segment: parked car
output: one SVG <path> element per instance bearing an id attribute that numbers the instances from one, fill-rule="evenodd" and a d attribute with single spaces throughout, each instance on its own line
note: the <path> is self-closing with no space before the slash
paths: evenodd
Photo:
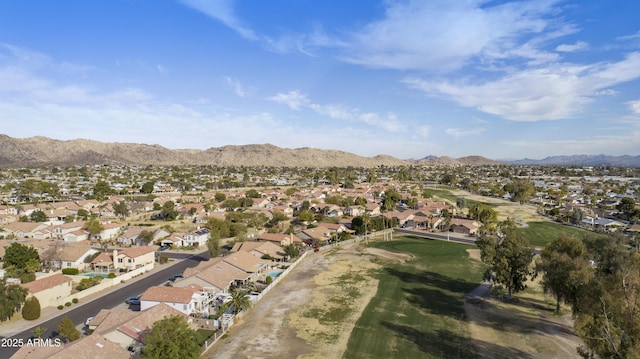
<path id="1" fill-rule="evenodd" d="M 90 317 L 89 317 L 86 319 L 84 324 L 86 325 L 84 326 L 89 326 L 89 323 L 95 318 L 92 316 Z"/>
<path id="2" fill-rule="evenodd" d="M 141 295 L 136 295 L 138 296 L 133 296 L 128 298 L 125 302 L 126 304 L 133 305 L 140 305 L 140 301 Z"/>
<path id="3" fill-rule="evenodd" d="M 171 246 L 169 245 L 162 245 L 159 247 L 159 251 L 163 251 L 166 250 L 171 249 Z"/>
<path id="4" fill-rule="evenodd" d="M 183 274 L 176 274 L 172 275 L 169 279 L 169 281 L 173 282 L 174 281 L 180 278 L 184 278 Z"/>

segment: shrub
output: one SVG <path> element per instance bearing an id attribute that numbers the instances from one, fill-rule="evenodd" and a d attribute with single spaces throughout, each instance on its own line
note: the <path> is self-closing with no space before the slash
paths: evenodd
<path id="1" fill-rule="evenodd" d="M 62 270 L 62 274 L 69 275 L 78 275 L 79 273 L 79 272 L 78 268 L 63 268 Z"/>
<path id="2" fill-rule="evenodd" d="M 66 302 L 64 305 L 67 307 L 71 306 L 72 303 L 70 302 Z"/>
<path id="3" fill-rule="evenodd" d="M 28 283 L 33 281 L 37 278 L 36 277 L 35 273 L 25 273 L 20 276 L 20 280 L 22 284 Z"/>
<path id="4" fill-rule="evenodd" d="M 79 302 L 80 301 L 76 298 L 73 298 L 72 301 L 73 304 L 75 304 Z"/>
<path id="5" fill-rule="evenodd" d="M 265 283 L 268 285 L 272 283 L 273 281 L 273 277 L 269 276 L 267 276 L 265 280 Z"/>
<path id="6" fill-rule="evenodd" d="M 109 273 L 108 276 L 108 278 L 112 279 L 116 277 L 116 274 L 114 273 Z"/>
<path id="7" fill-rule="evenodd" d="M 60 310 L 61 310 L 65 307 L 63 305 L 59 305 L 56 307 Z"/>
<path id="8" fill-rule="evenodd" d="M 159 256 L 159 262 L 160 264 L 164 264 L 168 262 L 168 257 L 166 256 L 161 256 L 163 255 Z"/>
<path id="9" fill-rule="evenodd" d="M 41 308 L 40 304 L 38 300 L 35 296 L 33 296 L 26 299 L 25 303 L 22 309 L 22 315 L 24 319 L 29 320 L 34 320 L 39 318 L 41 314 Z"/>
<path id="10" fill-rule="evenodd" d="M 94 286 L 100 283 L 103 279 L 103 277 L 99 276 L 95 276 L 93 277 L 85 278 L 81 280 L 77 288 L 79 291 L 84 290 Z"/>

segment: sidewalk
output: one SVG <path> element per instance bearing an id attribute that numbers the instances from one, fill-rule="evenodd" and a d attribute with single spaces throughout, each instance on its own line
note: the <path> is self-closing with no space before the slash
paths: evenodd
<path id="1" fill-rule="evenodd" d="M 30 321 L 20 318 L 19 320 L 10 322 L 0 322 L 0 336 L 5 337 L 10 337 L 30 328 L 41 324 L 65 312 L 82 306 L 104 295 L 135 283 L 144 277 L 166 268 L 181 261 L 180 259 L 175 259 L 166 264 L 160 265 L 156 263 L 151 271 L 147 271 L 144 276 L 135 277 L 127 281 L 123 284 L 116 285 L 88 296 L 76 304 L 72 304 L 72 306 L 61 310 L 56 307 L 51 306 L 42 308 L 40 318 Z M 196 254 L 200 253 L 203 251 L 195 251 L 187 253 Z M 181 254 L 185 252 L 177 252 Z"/>

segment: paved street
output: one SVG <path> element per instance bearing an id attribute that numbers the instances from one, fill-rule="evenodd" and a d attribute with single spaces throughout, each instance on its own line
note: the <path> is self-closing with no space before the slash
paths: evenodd
<path id="1" fill-rule="evenodd" d="M 39 326 L 47 329 L 43 337 L 47 338 L 54 335 L 58 324 L 64 316 L 68 316 L 77 326 L 81 326 L 87 318 L 96 314 L 102 309 L 111 309 L 123 304 L 128 297 L 143 293 L 149 286 L 163 285 L 174 273 L 182 273 L 186 268 L 195 266 L 200 262 L 209 258 L 209 254 L 205 251 L 200 253 L 173 253 L 167 252 L 163 254 L 175 259 L 168 264 L 158 265 L 152 271 L 133 279 L 122 285 L 118 285 L 86 298 L 81 302 L 63 310 L 52 307 L 43 308 L 41 316 L 38 320 L 28 321 L 21 319 L 17 322 L 8 324 L 0 325 L 0 336 L 26 340 L 32 337 L 32 330 Z M 0 348 L 0 359 L 8 358 L 16 352 L 19 348 Z"/>

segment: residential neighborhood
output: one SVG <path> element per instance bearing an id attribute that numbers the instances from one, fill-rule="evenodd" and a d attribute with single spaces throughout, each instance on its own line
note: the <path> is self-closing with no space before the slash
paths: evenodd
<path id="1" fill-rule="evenodd" d="M 102 291 L 126 286 L 128 281 L 177 261 L 170 255 L 206 253 L 211 257 L 165 280 L 163 284 L 140 289 L 134 304 L 124 308 L 104 308 L 82 326 L 88 335 L 61 348 L 19 350 L 14 357 L 54 357 L 63 353 L 81 353 L 85 345 L 96 345 L 118 357 L 138 354 L 144 349 L 143 334 L 152 328 L 154 322 L 177 314 L 193 329 L 210 330 L 213 340 L 233 323 L 232 316 L 248 309 L 247 303 L 256 303 L 272 282 L 310 251 L 374 232 L 397 228 L 412 229 L 428 233 L 446 233 L 472 239 L 496 231 L 497 215 L 493 209 L 466 200 L 474 195 L 514 202 L 514 206 L 526 206 L 547 220 L 597 233 L 620 233 L 635 241 L 639 230 L 640 171 L 632 168 L 572 168 L 497 166 L 450 168 L 357 169 L 309 170 L 246 168 L 228 168 L 217 171 L 202 167 L 164 168 L 125 166 L 75 166 L 68 168 L 5 168 L 0 170 L 0 260 L 9 251 L 27 249 L 37 254 L 38 262 L 33 271 L 4 266 L 0 271 L 6 283 L 19 285 L 44 308 L 64 308 Z"/>

